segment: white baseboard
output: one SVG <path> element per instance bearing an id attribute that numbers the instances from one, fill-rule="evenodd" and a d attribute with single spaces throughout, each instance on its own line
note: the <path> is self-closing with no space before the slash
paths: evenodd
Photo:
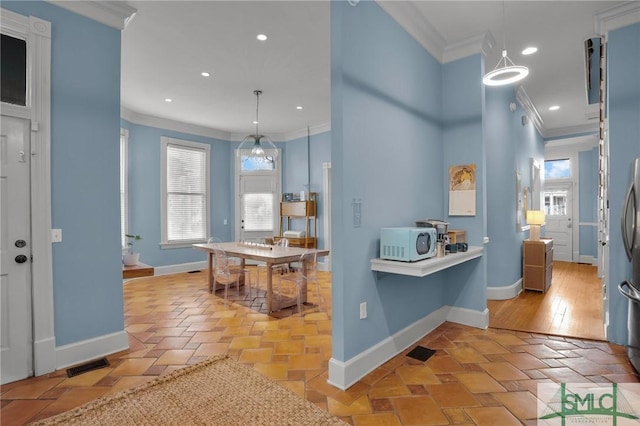
<path id="1" fill-rule="evenodd" d="M 38 376 L 52 372 L 56 370 L 56 358 L 55 337 L 50 337 L 48 338 L 34 341 L 34 374 Z"/>
<path id="2" fill-rule="evenodd" d="M 488 328 L 489 320 L 489 311 L 486 307 L 484 311 L 471 310 L 466 308 L 454 307 L 450 307 L 446 317 L 447 321 L 483 329 Z"/>
<path id="3" fill-rule="evenodd" d="M 424 317 L 345 362 L 340 361 L 333 358 L 329 361 L 328 383 L 342 390 L 347 389 L 369 373 L 428 334 L 444 322 L 449 321 L 481 328 L 488 328 L 489 310 L 479 311 L 448 306 L 444 306 Z"/>
<path id="4" fill-rule="evenodd" d="M 62 369 L 100 358 L 129 348 L 127 332 L 123 330 L 118 332 L 62 346 L 56 348 L 56 369 Z"/>
<path id="5" fill-rule="evenodd" d="M 208 270 L 208 261 L 199 261 L 197 262 L 193 262 L 173 265 L 159 266 L 154 268 L 154 275 L 163 275 L 179 273 L 192 271 L 197 270 Z"/>
<path id="6" fill-rule="evenodd" d="M 507 286 L 501 287 L 487 287 L 487 300 L 505 300 L 514 298 L 519 295 L 522 291 L 522 279 L 520 279 L 513 284 Z"/>
<path id="7" fill-rule="evenodd" d="M 590 264 L 594 266 L 597 266 L 598 264 L 598 260 L 594 256 L 586 255 L 580 255 L 579 258 L 579 263 L 583 263 Z"/>

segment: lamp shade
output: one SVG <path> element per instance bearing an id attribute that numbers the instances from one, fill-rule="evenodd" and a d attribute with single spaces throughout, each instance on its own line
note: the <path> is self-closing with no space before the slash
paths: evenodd
<path id="1" fill-rule="evenodd" d="M 544 224 L 545 216 L 544 212 L 540 210 L 528 210 L 526 213 L 526 219 L 528 224 L 531 225 L 542 225 Z"/>

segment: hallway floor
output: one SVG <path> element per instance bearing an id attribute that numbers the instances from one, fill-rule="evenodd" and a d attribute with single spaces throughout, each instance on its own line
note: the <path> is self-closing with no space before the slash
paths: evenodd
<path id="1" fill-rule="evenodd" d="M 541 382 L 640 382 L 628 361 L 623 347 L 602 342 L 496 329 L 483 330 L 446 322 L 416 343 L 437 351 L 426 363 L 406 356 L 414 345 L 376 369 L 345 392 L 327 384 L 327 363 L 331 356 L 331 274 L 319 272 L 323 294 L 322 312 L 315 312 L 315 294 L 310 291 L 310 304 L 305 306 L 305 316 L 301 317 L 290 308 L 270 316 L 256 310 L 256 305 L 241 299 L 227 307 L 219 296 L 207 293 L 206 273 L 188 273 L 137 279 L 124 284 L 126 330 L 129 334 L 130 350 L 108 357 L 111 366 L 69 378 L 62 371 L 5 385 L 1 390 L 1 422 L 3 426 L 20 425 L 65 411 L 110 393 L 135 386 L 218 353 L 226 353 L 353 425 L 445 425 L 449 424 L 514 425 L 536 423 L 536 385 Z"/>
<path id="2" fill-rule="evenodd" d="M 606 340 L 604 327 L 602 282 L 597 275 L 597 267 L 592 265 L 558 261 L 554 261 L 551 287 L 544 293 L 537 291 L 526 290 L 511 300 L 489 300 L 487 306 L 490 311 L 489 327 L 598 340 Z"/>

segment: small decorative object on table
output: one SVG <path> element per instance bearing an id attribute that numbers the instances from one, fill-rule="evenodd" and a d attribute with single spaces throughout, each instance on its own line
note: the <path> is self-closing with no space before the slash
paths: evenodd
<path id="1" fill-rule="evenodd" d="M 127 266 L 132 266 L 138 264 L 140 252 L 136 252 L 138 253 L 132 251 L 133 247 L 134 241 L 138 241 L 144 239 L 140 235 L 126 234 L 125 235 L 128 240 L 129 252 L 123 255 L 123 264 Z"/>

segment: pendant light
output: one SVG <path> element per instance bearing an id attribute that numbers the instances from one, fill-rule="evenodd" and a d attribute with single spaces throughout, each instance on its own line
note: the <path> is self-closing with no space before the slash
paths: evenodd
<path id="1" fill-rule="evenodd" d="M 237 156 L 246 155 L 246 151 L 249 151 L 248 155 L 249 157 L 272 158 L 276 157 L 278 153 L 278 149 L 268 137 L 259 133 L 259 96 L 263 93 L 260 89 L 253 92 L 256 96 L 256 118 L 254 122 L 256 127 L 255 134 L 247 135 L 242 141 L 236 151 Z"/>
<path id="2" fill-rule="evenodd" d="M 514 83 L 523 79 L 528 75 L 529 71 L 527 67 L 515 65 L 510 59 L 507 54 L 506 44 L 505 17 L 505 13 L 504 11 L 505 5 L 503 0 L 503 44 L 502 57 L 498 62 L 495 68 L 491 71 L 485 74 L 483 78 L 483 84 L 490 86 L 499 86 Z"/>

